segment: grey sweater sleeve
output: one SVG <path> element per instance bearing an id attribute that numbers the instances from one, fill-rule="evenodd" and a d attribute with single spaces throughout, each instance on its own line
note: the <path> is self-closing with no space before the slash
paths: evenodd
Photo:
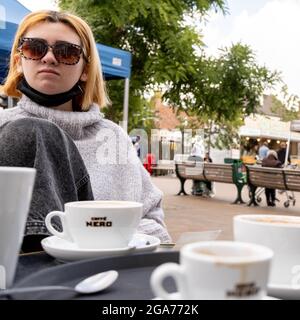
<path id="1" fill-rule="evenodd" d="M 162 193 L 152 182 L 150 178 L 149 174 L 140 163 L 140 167 L 142 179 L 142 186 L 141 195 L 144 206 L 144 216 L 139 226 L 138 231 L 147 234 L 157 236 L 163 242 L 170 242 L 171 238 L 166 228 L 164 221 L 164 213 L 162 207 Z"/>
<path id="2" fill-rule="evenodd" d="M 164 213 L 162 207 L 162 198 L 163 194 L 152 182 L 149 173 L 145 169 L 142 164 L 139 158 L 137 157 L 136 152 L 129 137 L 127 136 L 127 141 L 128 145 L 129 153 L 128 152 L 129 161 L 134 163 L 136 167 L 140 174 L 141 180 L 140 200 L 143 204 L 143 219 L 142 219 L 138 229 L 139 232 L 158 237 L 162 242 L 170 242 L 171 238 L 167 230 L 166 226 L 164 222 Z"/>

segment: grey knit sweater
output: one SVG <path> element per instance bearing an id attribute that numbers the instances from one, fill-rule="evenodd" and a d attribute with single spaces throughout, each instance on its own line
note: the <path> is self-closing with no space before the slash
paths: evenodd
<path id="1" fill-rule="evenodd" d="M 99 110 L 99 106 L 95 104 L 91 106 L 90 110 L 86 112 L 72 112 L 56 110 L 38 105 L 23 95 L 16 107 L 2 111 L 0 111 L 0 126 L 9 121 L 27 117 L 37 117 L 53 122 L 70 135 L 74 141 L 84 161 L 90 176 L 95 200 L 129 200 L 143 203 L 143 218 L 140 224 L 138 231 L 146 234 L 157 236 L 164 242 L 170 241 L 170 237 L 167 231 L 163 220 L 164 216 L 161 206 L 162 194 L 160 190 L 154 186 L 147 171 L 144 169 L 128 136 L 121 127 L 103 117 Z"/>

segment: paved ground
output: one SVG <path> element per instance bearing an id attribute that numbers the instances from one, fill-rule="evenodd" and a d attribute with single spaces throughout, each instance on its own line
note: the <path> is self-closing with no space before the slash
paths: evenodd
<path id="1" fill-rule="evenodd" d="M 283 207 L 283 203 L 286 199 L 286 195 L 281 195 L 277 193 L 277 197 L 281 200 L 273 207 L 266 207 L 265 196 L 262 192 L 262 201 L 259 207 L 249 207 L 246 205 L 234 205 L 230 203 L 234 201 L 236 194 L 235 185 L 218 183 L 216 185 L 216 196 L 213 198 L 205 198 L 191 195 L 185 196 L 177 196 L 180 186 L 179 180 L 175 177 L 171 176 L 160 176 L 151 178 L 154 184 L 162 190 L 164 194 L 163 202 L 163 206 L 165 213 L 165 220 L 174 243 L 183 232 L 188 232 L 222 229 L 222 232 L 218 239 L 229 240 L 233 239 L 232 226 L 232 219 L 234 215 L 241 214 L 267 214 L 300 215 L 300 193 L 295 193 L 296 199 L 296 204 L 287 208 Z M 185 184 L 186 193 L 190 193 L 192 184 L 191 180 L 187 180 Z M 249 201 L 247 189 L 245 186 L 243 192 L 243 199 Z"/>

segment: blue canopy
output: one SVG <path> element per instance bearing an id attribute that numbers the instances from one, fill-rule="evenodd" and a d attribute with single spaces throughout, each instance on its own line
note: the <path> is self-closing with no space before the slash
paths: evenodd
<path id="1" fill-rule="evenodd" d="M 7 73 L 10 53 L 15 33 L 19 23 L 30 11 L 17 1 L 15 0 L 0 0 L 0 83 L 3 81 Z M 100 56 L 103 74 L 106 80 L 126 78 L 130 78 L 131 68 L 131 53 L 126 51 L 107 46 L 101 44 L 97 44 L 98 52 Z"/>
<path id="2" fill-rule="evenodd" d="M 131 54 L 130 52 L 114 48 L 100 44 L 96 44 L 100 58 L 104 76 L 106 80 L 112 79 L 123 78 L 130 78 L 131 68 Z"/>

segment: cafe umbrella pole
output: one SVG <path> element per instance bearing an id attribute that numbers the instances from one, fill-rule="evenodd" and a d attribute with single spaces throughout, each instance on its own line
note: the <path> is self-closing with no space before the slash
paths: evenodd
<path id="1" fill-rule="evenodd" d="M 285 162 L 285 166 L 286 165 L 288 160 L 288 156 L 290 149 L 291 133 L 294 132 L 300 132 L 300 120 L 292 120 L 290 123 L 290 128 L 289 139 L 287 147 Z"/>
<path id="2" fill-rule="evenodd" d="M 291 134 L 291 130 L 290 128 L 289 137 L 287 142 L 286 151 L 285 158 L 284 167 L 287 167 L 288 162 L 288 158 L 290 150 Z"/>
<path id="3" fill-rule="evenodd" d="M 284 168 L 286 168 L 288 164 L 288 160 L 290 149 L 291 137 L 292 131 L 300 131 L 299 128 L 299 121 L 292 121 L 290 125 L 289 137 L 288 138 L 286 149 L 285 160 L 284 164 Z M 284 203 L 284 207 L 287 208 L 289 207 L 290 203 L 290 201 L 293 205 L 294 206 L 296 202 L 294 194 L 293 190 L 289 196 L 287 189 L 285 192 L 287 199 Z"/>

